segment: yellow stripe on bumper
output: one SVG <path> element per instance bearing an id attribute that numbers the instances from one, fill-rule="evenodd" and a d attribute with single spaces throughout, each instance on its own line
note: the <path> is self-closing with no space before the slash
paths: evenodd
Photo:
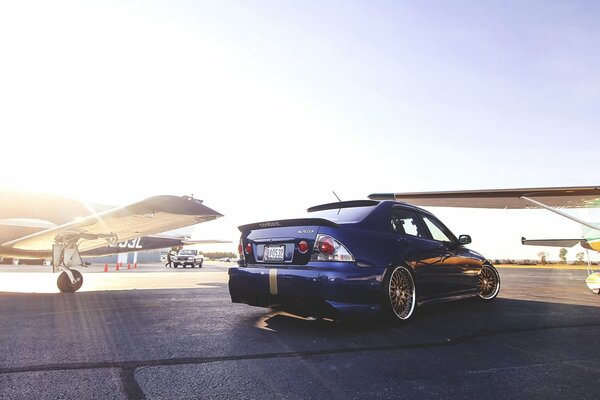
<path id="1" fill-rule="evenodd" d="M 273 295 L 277 295 L 278 293 L 277 280 L 277 269 L 270 269 L 269 272 L 269 282 L 270 294 Z"/>

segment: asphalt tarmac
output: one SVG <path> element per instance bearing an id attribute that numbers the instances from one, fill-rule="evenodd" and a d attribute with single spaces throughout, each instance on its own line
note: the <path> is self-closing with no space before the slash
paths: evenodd
<path id="1" fill-rule="evenodd" d="M 230 302 L 227 287 L 226 265 L 205 265 L 203 269 L 168 270 L 161 266 L 140 266 L 134 270 L 102 272 L 103 266 L 92 267 L 80 292 L 73 294 L 54 293 L 55 278 L 42 267 L 1 267 L 0 272 L 0 399 L 351 399 L 597 399 L 600 380 L 600 298 L 585 287 L 586 270 L 520 269 L 500 269 L 502 287 L 499 298 L 488 304 L 475 299 L 421 308 L 410 323 L 395 327 L 376 319 L 339 322 L 326 320 L 305 319 Z M 30 284 L 39 293 L 24 293 Z"/>

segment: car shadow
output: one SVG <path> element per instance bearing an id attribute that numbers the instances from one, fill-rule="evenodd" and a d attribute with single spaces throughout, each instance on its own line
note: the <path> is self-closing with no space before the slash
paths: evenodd
<path id="1" fill-rule="evenodd" d="M 316 336 L 334 337 L 341 336 L 354 337 L 362 335 L 378 335 L 380 340 L 388 336 L 397 339 L 399 335 L 408 338 L 451 340 L 471 335 L 515 332 L 531 329 L 553 329 L 576 326 L 600 326 L 599 307 L 558 303 L 547 301 L 533 301 L 499 298 L 494 301 L 486 303 L 478 299 L 471 299 L 420 307 L 411 320 L 399 322 L 380 317 L 335 319 L 321 318 L 303 318 L 283 312 L 276 312 L 264 315 L 255 322 L 256 328 L 266 329 L 285 336 Z"/>

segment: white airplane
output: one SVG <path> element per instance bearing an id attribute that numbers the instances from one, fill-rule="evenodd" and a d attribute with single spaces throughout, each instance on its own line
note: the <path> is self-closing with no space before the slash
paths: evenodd
<path id="1" fill-rule="evenodd" d="M 202 201 L 186 196 L 181 197 L 164 195 L 152 197 L 123 207 L 92 206 L 79 201 L 49 194 L 35 194 L 4 190 L 0 190 L 0 257 L 23 259 L 51 259 L 54 272 L 62 271 L 57 280 L 57 286 L 61 292 L 76 292 L 83 283 L 83 274 L 72 268 L 84 265 L 81 256 L 99 256 L 125 252 L 147 250 L 199 243 L 213 243 L 221 241 L 190 241 L 186 236 L 166 232 L 172 230 L 220 218 L 222 214 L 202 204 Z"/>
<path id="2" fill-rule="evenodd" d="M 371 194 L 368 198 L 376 200 L 392 199 L 407 202 L 419 206 L 483 208 L 514 209 L 542 208 L 578 223 L 584 227 L 584 237 L 575 239 L 552 239 L 530 240 L 522 238 L 522 243 L 529 245 L 571 247 L 579 243 L 586 249 L 600 251 L 600 225 L 580 219 L 561 210 L 565 208 L 600 208 L 600 186 L 587 186 L 581 187 L 526 188 L 518 189 L 506 189 L 428 192 L 388 193 Z M 589 288 L 596 294 L 600 294 L 600 273 L 592 271 L 591 265 L 588 265 L 588 277 L 586 281 Z"/>

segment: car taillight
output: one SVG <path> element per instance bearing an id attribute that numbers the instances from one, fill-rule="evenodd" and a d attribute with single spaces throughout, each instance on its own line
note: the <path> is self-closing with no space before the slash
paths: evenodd
<path id="1" fill-rule="evenodd" d="M 319 234 L 316 239 L 313 253 L 311 257 L 311 261 L 340 261 L 351 262 L 356 261 L 352 255 L 340 241 L 328 235 Z"/>
<path id="2" fill-rule="evenodd" d="M 330 237 L 322 237 L 321 239 L 317 241 L 318 250 L 322 253 L 326 255 L 332 255 L 335 253 L 335 249 L 333 239 Z"/>
<path id="3" fill-rule="evenodd" d="M 238 254 L 240 259 L 242 259 L 244 258 L 243 249 L 242 241 L 240 238 L 240 241 L 238 245 Z"/>
<path id="4" fill-rule="evenodd" d="M 252 245 L 251 243 L 247 243 L 246 248 L 245 246 L 245 251 L 248 255 L 252 254 Z"/>
<path id="5" fill-rule="evenodd" d="M 299 252 L 303 254 L 307 252 L 309 250 L 309 246 L 307 242 L 303 240 L 304 241 L 299 242 L 298 247 Z"/>

